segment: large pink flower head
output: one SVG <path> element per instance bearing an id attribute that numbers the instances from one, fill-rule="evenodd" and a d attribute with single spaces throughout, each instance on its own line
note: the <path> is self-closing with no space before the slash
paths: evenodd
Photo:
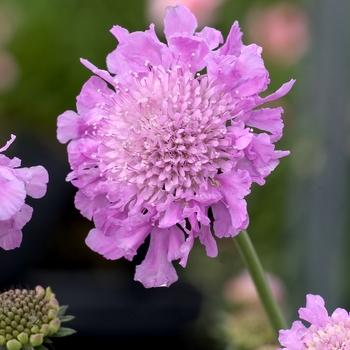
<path id="1" fill-rule="evenodd" d="M 300 321 L 293 322 L 292 328 L 288 330 L 280 330 L 279 341 L 284 347 L 278 350 L 338 350 L 345 350 L 350 349 L 350 314 L 342 308 L 337 308 L 330 317 L 325 307 L 324 299 L 321 296 L 308 294 L 306 298 L 306 308 L 299 308 L 299 317 L 311 324 L 308 328 Z"/>
<path id="2" fill-rule="evenodd" d="M 48 180 L 48 174 L 45 168 L 41 166 L 35 166 L 28 168 L 19 168 L 21 164 L 20 159 L 16 158 L 10 159 L 1 153 L 7 149 L 14 140 L 15 136 L 11 134 L 11 139 L 5 146 L 0 149 L 0 247 L 6 250 L 10 250 L 20 246 L 22 239 L 22 229 L 26 223 L 30 220 L 33 210 L 29 205 L 25 204 L 25 199 L 27 195 L 33 198 L 40 198 L 44 196 L 46 192 Z"/>
<path id="3" fill-rule="evenodd" d="M 149 31 L 131 33 L 117 25 L 110 30 L 120 43 L 107 58 L 108 71 L 98 69 L 86 60 L 81 62 L 96 74 L 87 81 L 77 99 L 77 113 L 69 110 L 59 116 L 57 136 L 61 143 L 69 141 L 68 152 L 72 172 L 66 177 L 79 189 L 74 203 L 84 216 L 93 220 L 96 227 L 91 230 L 86 240 L 87 246 L 109 259 L 127 258 L 131 260 L 146 237 L 150 235 L 150 245 L 145 259 L 136 269 L 135 279 L 141 281 L 145 287 L 168 286 L 178 279 L 171 261 L 179 259 L 180 265 L 185 266 L 195 238 L 199 238 L 210 258 L 217 256 L 217 247 L 213 234 L 220 238 L 234 236 L 248 225 L 248 216 L 244 197 L 249 193 L 252 182 L 264 185 L 265 178 L 289 152 L 275 150 L 274 143 L 282 136 L 281 108 L 256 109 L 257 106 L 285 95 L 295 81 L 285 84 L 275 93 L 264 98 L 258 96 L 269 84 L 268 73 L 261 58 L 261 48 L 255 45 L 243 46 L 239 24 L 234 23 L 227 40 L 220 48 L 216 49 L 224 41 L 219 30 L 207 27 L 196 33 L 197 20 L 185 6 L 179 5 L 167 8 L 164 24 L 167 45 L 159 41 L 151 24 Z"/>

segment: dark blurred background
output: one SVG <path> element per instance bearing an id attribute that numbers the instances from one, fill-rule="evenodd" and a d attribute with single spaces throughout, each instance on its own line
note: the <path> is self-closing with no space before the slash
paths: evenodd
<path id="1" fill-rule="evenodd" d="M 116 23 L 130 31 L 147 29 L 151 21 L 157 24 L 162 39 L 161 25 L 166 1 L 64 0 L 0 0 L 0 145 L 4 145 L 12 133 L 18 136 L 5 155 L 20 157 L 23 166 L 42 165 L 50 172 L 47 196 L 39 200 L 26 200 L 34 209 L 33 219 L 24 227 L 22 247 L 11 251 L 0 250 L 0 289 L 8 288 L 12 285 L 33 286 L 38 285 L 51 286 L 61 304 L 69 304 L 68 312 L 77 317 L 70 325 L 79 332 L 68 339 L 55 339 L 54 349 L 63 349 L 69 344 L 111 347 L 142 344 L 171 349 L 239 349 L 227 341 L 221 329 L 222 315 L 227 304 L 227 285 L 244 267 L 231 238 L 218 241 L 220 255 L 214 259 L 207 258 L 203 247 L 196 241 L 185 269 L 176 266 L 180 280 L 168 289 L 147 290 L 133 280 L 135 266 L 141 262 L 147 248 L 147 241 L 133 262 L 124 260 L 108 261 L 86 247 L 84 240 L 92 226 L 74 207 L 75 188 L 64 180 L 69 170 L 65 145 L 59 144 L 56 138 L 56 118 L 67 109 L 75 110 L 75 97 L 91 74 L 79 61 L 82 56 L 100 68 L 106 68 L 105 58 L 118 44 L 109 31 Z M 290 94 L 274 104 L 284 107 L 285 136 L 277 145 L 277 149 L 291 149 L 291 156 L 284 158 L 262 187 L 255 185 L 247 199 L 251 222 L 248 231 L 266 269 L 278 277 L 285 288 L 286 311 L 290 321 L 296 317 L 298 308 L 304 305 L 306 292 L 324 296 L 330 311 L 339 306 L 350 308 L 348 272 L 348 211 L 349 147 L 348 124 L 349 117 L 350 9 L 348 0 L 269 1 L 257 0 L 210 0 L 198 2 L 181 1 L 196 13 L 200 26 L 215 26 L 226 37 L 233 22 L 238 19 L 244 33 L 243 41 L 263 46 L 263 56 L 271 78 L 269 94 L 293 77 L 298 80 Z"/>

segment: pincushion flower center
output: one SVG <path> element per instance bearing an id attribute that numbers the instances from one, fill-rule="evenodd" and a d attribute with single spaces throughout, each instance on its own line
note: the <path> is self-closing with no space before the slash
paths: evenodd
<path id="1" fill-rule="evenodd" d="M 308 350 L 324 349 L 325 350 L 345 350 L 350 348 L 350 330 L 349 326 L 343 322 L 332 324 L 328 323 L 324 328 L 320 329 L 316 329 L 315 331 L 311 336 L 311 338 L 305 341 L 305 349 Z M 350 323 L 350 318 L 347 322 L 345 323 Z"/>
<path id="2" fill-rule="evenodd" d="M 112 150 L 106 154 L 114 159 L 107 160 L 116 165 L 113 169 L 123 180 L 137 184 L 141 187 L 147 186 L 172 192 L 177 195 L 190 188 L 195 189 L 207 183 L 209 179 L 213 179 L 220 168 L 225 167 L 224 158 L 227 154 L 229 142 L 226 138 L 226 122 L 231 116 L 231 98 L 226 94 L 220 94 L 220 88 L 209 84 L 207 77 L 195 76 L 189 70 L 179 65 L 167 70 L 162 67 L 150 67 L 149 73 L 141 77 L 136 74 L 133 78 L 133 84 L 127 88 L 118 83 L 114 97 L 115 109 L 108 122 L 109 130 L 111 121 L 116 129 L 107 140 L 105 144 Z M 104 135 L 109 134 L 104 131 Z"/>

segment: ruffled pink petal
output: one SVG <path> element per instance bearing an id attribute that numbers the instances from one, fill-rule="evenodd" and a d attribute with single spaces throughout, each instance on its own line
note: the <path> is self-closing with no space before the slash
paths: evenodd
<path id="1" fill-rule="evenodd" d="M 152 231 L 151 235 L 150 244 L 145 258 L 141 264 L 136 267 L 136 271 L 134 279 L 141 282 L 145 288 L 159 287 L 162 286 L 168 287 L 178 279 L 176 271 L 171 262 L 168 261 L 167 256 L 167 252 L 169 244 L 169 237 L 170 233 L 168 229 L 160 229 L 155 227 Z"/>
<path id="2" fill-rule="evenodd" d="M 235 230 L 242 230 L 247 228 L 249 221 L 247 210 L 247 206 L 246 202 L 243 198 L 250 192 L 251 179 L 247 171 L 240 170 L 236 172 L 226 173 L 217 175 L 217 178 L 220 183 L 219 189 L 222 193 L 224 197 L 223 201 L 226 205 L 231 217 L 231 224 Z"/>
<path id="3" fill-rule="evenodd" d="M 252 44 L 243 48 L 240 55 L 235 62 L 234 67 L 239 73 L 242 78 L 241 84 L 235 88 L 239 90 L 236 90 L 235 92 L 237 96 L 242 97 L 254 95 L 266 90 L 267 86 L 269 82 L 268 76 L 268 72 L 265 67 L 264 62 L 261 57 L 262 50 L 258 45 Z"/>
<path id="4" fill-rule="evenodd" d="M 331 318 L 338 323 L 342 322 L 344 323 L 346 322 L 347 324 L 349 317 L 349 311 L 348 313 L 345 309 L 339 308 L 338 308 L 332 313 Z"/>
<path id="5" fill-rule="evenodd" d="M 117 246 L 124 251 L 124 257 L 131 261 L 136 254 L 139 247 L 143 244 L 153 228 L 153 226 L 149 223 L 145 223 L 137 227 L 135 227 L 131 230 L 126 229 L 125 227 L 121 227 L 116 234 L 115 239 Z"/>
<path id="6" fill-rule="evenodd" d="M 96 196 L 92 198 L 89 197 L 81 191 L 78 191 L 75 196 L 74 203 L 76 207 L 80 212 L 83 216 L 91 220 L 96 209 L 106 207 L 109 203 L 105 196 L 102 194 Z"/>
<path id="7" fill-rule="evenodd" d="M 149 31 L 143 32 L 133 32 L 124 37 L 123 44 L 118 46 L 119 47 L 107 56 L 107 66 L 109 71 L 118 75 L 118 76 L 125 73 L 134 72 L 140 73 L 141 72 L 149 73 L 149 65 L 154 66 L 162 64 L 163 51 L 167 49 L 165 44 L 161 43 L 156 37 L 153 26 L 151 26 Z"/>
<path id="8" fill-rule="evenodd" d="M 7 229 L 7 227 L 4 223 L 0 221 L 0 247 L 4 249 L 5 250 L 11 250 L 20 247 L 22 240 L 23 235 L 21 230 Z"/>
<path id="9" fill-rule="evenodd" d="M 89 233 L 85 240 L 86 245 L 92 250 L 102 255 L 107 259 L 113 260 L 118 259 L 124 256 L 125 251 L 117 247 L 115 240 L 115 236 L 107 236 L 101 231 L 97 229 L 92 229 Z"/>
<path id="10" fill-rule="evenodd" d="M 243 47 L 242 38 L 243 34 L 240 29 L 239 25 L 237 21 L 235 21 L 231 28 L 228 36 L 225 43 L 217 50 L 217 54 L 222 56 L 229 55 L 233 55 L 237 57 L 239 56 L 241 51 Z"/>
<path id="11" fill-rule="evenodd" d="M 23 205 L 25 200 L 26 194 L 24 183 L 18 179 L 13 175 L 6 169 L 0 168 L 0 220 L 6 220 L 10 218 L 18 212 Z"/>
<path id="12" fill-rule="evenodd" d="M 28 223 L 32 216 L 33 210 L 33 208 L 26 204 L 24 204 L 20 210 L 12 217 L 12 224 L 14 229 L 17 230 L 21 229 Z"/>
<path id="13" fill-rule="evenodd" d="M 99 77 L 93 76 L 84 84 L 80 93 L 77 97 L 77 110 L 80 115 L 81 119 L 85 118 L 85 113 L 87 113 L 91 110 L 95 108 L 100 106 L 104 102 L 110 101 L 110 96 L 113 91 L 109 89 L 105 81 Z M 79 132 L 79 136 L 83 136 L 80 134 Z"/>
<path id="14" fill-rule="evenodd" d="M 257 110 L 253 110 L 248 120 L 247 119 L 247 124 L 252 127 L 256 127 L 256 128 L 267 131 L 271 133 L 271 141 L 274 142 L 278 141 L 281 138 L 283 129 L 283 122 L 281 118 L 281 114 L 283 113 L 283 109 L 280 107 L 276 108 L 262 108 Z"/>
<path id="15" fill-rule="evenodd" d="M 321 296 L 317 295 L 308 294 L 306 297 L 306 308 L 299 308 L 299 317 L 307 321 L 312 324 L 321 327 L 326 325 L 329 319 L 328 312 L 324 305 L 325 305 L 323 298 Z"/>
<path id="16" fill-rule="evenodd" d="M 47 170 L 42 166 L 32 166 L 34 167 L 17 169 L 16 168 L 15 172 L 19 179 L 20 179 L 24 182 L 27 195 L 37 199 L 43 197 L 46 193 L 47 188 L 47 184 L 49 180 L 49 176 Z"/>
<path id="17" fill-rule="evenodd" d="M 206 41 L 198 37 L 190 37 L 179 35 L 172 35 L 168 40 L 169 47 L 178 61 L 183 62 L 189 67 L 191 72 L 195 73 L 202 70 L 206 64 L 204 58 L 208 55 L 209 51 L 209 47 Z"/>
<path id="18" fill-rule="evenodd" d="M 219 238 L 228 237 L 233 237 L 239 233 L 240 229 L 232 226 L 232 221 L 229 210 L 226 206 L 225 204 L 220 201 L 220 202 L 213 204 L 211 207 L 213 213 L 214 219 L 214 225 L 213 223 L 215 235 Z"/>
<path id="19" fill-rule="evenodd" d="M 158 226 L 160 228 L 168 228 L 175 225 L 184 219 L 183 214 L 184 204 L 180 201 L 176 201 L 169 204 L 169 205 L 162 215 Z"/>
<path id="20" fill-rule="evenodd" d="M 307 328 L 299 321 L 294 321 L 290 330 L 280 330 L 279 335 L 279 341 L 285 348 L 282 349 L 289 350 L 299 350 L 304 349 L 304 343 L 302 340 L 303 336 L 307 333 Z"/>
<path id="21" fill-rule="evenodd" d="M 11 136 L 10 140 L 6 142 L 5 147 L 4 145 L 1 149 L 0 147 L 0 152 L 3 152 L 8 149 L 8 148 L 14 141 L 16 137 L 15 135 L 11 134 Z"/>
<path id="22" fill-rule="evenodd" d="M 267 102 L 273 101 L 282 97 L 286 95 L 290 90 L 294 84 L 295 83 L 295 79 L 291 79 L 290 81 L 284 84 L 274 93 L 267 96 L 263 98 L 259 98 L 258 97 L 256 106 L 260 105 Z"/>
<path id="23" fill-rule="evenodd" d="M 119 45 L 122 45 L 126 43 L 129 35 L 130 35 L 128 30 L 118 25 L 114 25 L 110 31 L 114 36 L 115 36 L 119 43 Z"/>
<path id="24" fill-rule="evenodd" d="M 181 259 L 179 263 L 182 267 L 186 267 L 188 259 L 189 254 L 193 246 L 194 242 L 194 237 L 193 233 L 190 232 L 188 237 L 186 238 L 185 242 L 181 245 L 180 250 L 181 255 L 182 255 Z"/>
<path id="25" fill-rule="evenodd" d="M 195 16 L 184 6 L 178 3 L 175 7 L 167 7 L 166 11 L 166 15 L 164 21 L 164 32 L 168 41 L 171 36 L 177 34 L 181 34 L 189 36 L 193 35 L 197 27 L 197 21 Z"/>
<path id="26" fill-rule="evenodd" d="M 82 168 L 86 169 L 87 165 L 90 164 L 93 159 L 93 154 L 97 154 L 99 145 L 97 141 L 89 138 L 81 138 L 79 139 L 75 139 L 71 141 L 68 145 L 68 158 L 72 168 L 78 170 Z"/>
<path id="27" fill-rule="evenodd" d="M 174 260 L 181 259 L 183 255 L 183 254 L 180 250 L 185 241 L 185 236 L 182 230 L 180 229 L 176 226 L 171 226 L 173 227 L 169 227 L 169 243 L 167 255 L 167 260 L 170 262 Z"/>
<path id="28" fill-rule="evenodd" d="M 188 205 L 184 207 L 183 212 L 184 216 L 188 217 L 193 215 L 196 219 L 194 220 L 203 224 L 204 225 L 208 225 L 210 224 L 210 220 L 207 215 L 205 208 L 202 204 L 191 200 L 188 204 Z"/>
<path id="29" fill-rule="evenodd" d="M 215 240 L 213 236 L 210 231 L 210 227 L 208 226 L 202 225 L 201 228 L 199 235 L 200 242 L 205 246 L 207 256 L 211 257 L 213 258 L 217 256 L 218 252 L 218 248 Z"/>
<path id="30" fill-rule="evenodd" d="M 213 28 L 208 27 L 204 27 L 201 32 L 195 33 L 195 36 L 199 37 L 205 40 L 208 45 L 210 50 L 214 49 L 215 48 L 220 44 L 224 43 L 223 37 L 220 31 Z"/>
<path id="31" fill-rule="evenodd" d="M 65 143 L 72 139 L 76 138 L 78 135 L 78 124 L 79 116 L 77 113 L 68 110 L 59 116 L 57 122 L 57 138 L 61 143 Z"/>
<path id="32" fill-rule="evenodd" d="M 31 218 L 33 210 L 30 206 L 24 204 L 17 213 L 7 220 L 0 221 L 0 247 L 6 250 L 11 250 L 19 247 L 21 243 L 22 239 L 22 232 L 21 230 L 24 226 Z"/>
<path id="33" fill-rule="evenodd" d="M 80 61 L 84 66 L 90 70 L 95 74 L 109 83 L 113 86 L 117 85 L 116 84 L 116 80 L 112 77 L 108 71 L 104 70 L 98 68 L 87 60 L 82 58 L 81 57 Z"/>
<path id="34" fill-rule="evenodd" d="M 229 127 L 228 128 L 228 133 L 232 138 L 233 143 L 236 149 L 239 150 L 243 150 L 248 147 L 248 145 L 252 142 L 253 136 L 253 135 L 248 128 L 245 128 L 244 122 L 240 121 L 237 123 L 233 123 L 233 125 Z"/>

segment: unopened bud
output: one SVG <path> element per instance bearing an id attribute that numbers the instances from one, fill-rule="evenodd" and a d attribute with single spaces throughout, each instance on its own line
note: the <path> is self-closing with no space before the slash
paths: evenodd
<path id="1" fill-rule="evenodd" d="M 13 340 L 9 340 L 6 344 L 7 349 L 10 350 L 20 350 L 22 348 L 22 344 L 17 340 L 15 339 L 11 339 Z"/>
<path id="2" fill-rule="evenodd" d="M 49 306 L 53 309 L 57 311 L 59 311 L 59 304 L 57 300 L 58 299 L 52 298 L 51 297 L 49 304 Z"/>
<path id="3" fill-rule="evenodd" d="M 57 310 L 51 309 L 47 312 L 49 313 L 47 314 L 49 319 L 51 320 L 56 318 L 57 316 Z"/>
<path id="4" fill-rule="evenodd" d="M 22 344 L 27 344 L 29 339 L 28 334 L 24 332 L 20 333 L 17 337 L 17 338 L 20 342 Z"/>
<path id="5" fill-rule="evenodd" d="M 57 318 L 49 322 L 50 331 L 49 334 L 51 335 L 55 333 L 59 330 L 61 323 L 59 319 L 60 318 Z"/>
<path id="6" fill-rule="evenodd" d="M 38 334 L 31 335 L 29 339 L 29 344 L 34 347 L 41 345 L 43 342 L 43 335 L 42 333 L 38 333 Z"/>
<path id="7" fill-rule="evenodd" d="M 41 286 L 36 286 L 35 289 L 36 294 L 42 296 L 46 295 L 45 294 L 45 289 Z"/>
<path id="8" fill-rule="evenodd" d="M 55 297 L 55 293 L 52 292 L 51 287 L 47 287 L 46 290 L 46 294 L 48 298 L 48 300 L 54 299 Z"/>
<path id="9" fill-rule="evenodd" d="M 45 336 L 47 336 L 50 332 L 50 326 L 47 324 L 43 324 L 40 329 L 40 333 L 41 333 Z"/>
<path id="10" fill-rule="evenodd" d="M 35 325 L 33 326 L 32 326 L 30 330 L 32 334 L 36 334 L 40 332 L 40 330 L 38 326 L 39 325 Z"/>

